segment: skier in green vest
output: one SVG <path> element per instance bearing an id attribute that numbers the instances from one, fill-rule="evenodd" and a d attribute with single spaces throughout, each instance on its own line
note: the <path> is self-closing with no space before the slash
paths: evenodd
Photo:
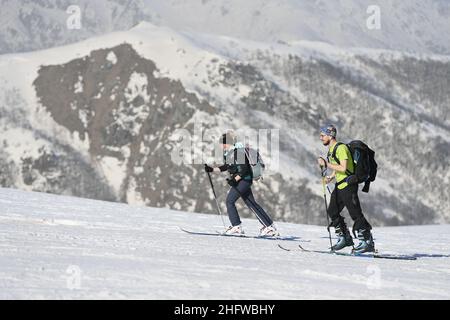
<path id="1" fill-rule="evenodd" d="M 353 239 L 341 214 L 345 206 L 354 222 L 353 227 L 353 233 L 356 237 L 355 230 L 360 243 L 352 250 L 356 253 L 375 252 L 375 247 L 371 230 L 372 228 L 364 216 L 361 207 L 358 195 L 358 184 L 348 184 L 347 179 L 354 171 L 354 165 L 352 155 L 347 145 L 338 143 L 336 139 L 337 131 L 336 127 L 332 125 L 328 125 L 320 129 L 320 138 L 324 146 L 329 147 L 327 160 L 318 157 L 318 164 L 323 168 L 332 169 L 332 174 L 326 177 L 326 183 L 336 182 L 327 210 L 328 215 L 331 219 L 331 224 L 327 228 L 334 227 L 339 241 L 330 249 L 337 251 L 350 246 L 354 246 Z M 335 153 L 336 158 L 332 157 Z"/>

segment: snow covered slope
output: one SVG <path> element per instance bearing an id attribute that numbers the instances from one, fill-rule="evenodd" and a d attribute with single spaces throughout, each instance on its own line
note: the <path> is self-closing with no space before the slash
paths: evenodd
<path id="1" fill-rule="evenodd" d="M 0 189 L 0 299 L 319 299 L 450 299 L 450 280 L 449 259 L 450 226 L 393 227 L 375 228 L 374 233 L 379 251 L 417 255 L 418 261 L 375 260 L 366 258 L 348 257 L 281 251 L 274 240 L 227 238 L 190 235 L 180 231 L 179 227 L 202 231 L 213 231 L 221 228 L 220 217 L 160 209 L 136 207 L 121 204 L 7 189 Z M 302 246 L 324 250 L 329 244 L 325 227 L 279 223 L 279 228 L 284 235 L 299 236 Z M 258 229 L 257 221 L 245 219 L 244 223 L 247 234 L 255 234 Z M 295 247 L 295 242 L 284 241 L 284 246 Z"/>

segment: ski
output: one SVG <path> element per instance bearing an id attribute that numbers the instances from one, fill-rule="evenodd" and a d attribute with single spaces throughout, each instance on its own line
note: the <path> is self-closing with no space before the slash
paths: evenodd
<path id="1" fill-rule="evenodd" d="M 255 239 L 270 240 L 291 241 L 303 241 L 299 239 L 301 238 L 300 237 L 292 236 L 269 237 L 257 236 L 246 235 L 242 235 L 224 234 L 223 232 L 215 231 L 214 233 L 210 232 L 202 232 L 192 231 L 181 228 L 180 229 L 180 230 L 186 233 L 194 235 L 214 236 L 233 237 L 240 238 Z"/>
<path id="2" fill-rule="evenodd" d="M 388 259 L 397 260 L 417 260 L 417 257 L 410 255 L 383 254 L 375 253 L 360 253 L 362 254 L 354 253 L 349 253 L 332 251 L 318 250 L 309 250 L 304 248 L 300 245 L 298 245 L 298 249 L 302 252 L 314 253 L 327 254 L 343 256 L 359 257 L 366 258 Z M 293 251 L 292 249 L 286 248 L 278 244 L 279 248 L 285 251 Z"/>

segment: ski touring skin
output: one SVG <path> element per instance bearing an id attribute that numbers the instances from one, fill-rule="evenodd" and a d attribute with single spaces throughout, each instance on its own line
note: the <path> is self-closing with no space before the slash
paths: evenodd
<path id="1" fill-rule="evenodd" d="M 387 259 L 398 260 L 417 260 L 417 257 L 410 255 L 385 254 L 380 254 L 376 252 L 374 253 L 349 253 L 333 251 L 317 250 L 309 250 L 304 248 L 299 244 L 296 251 L 308 253 L 312 253 L 327 254 L 343 256 L 357 257 L 368 258 Z M 293 251 L 292 249 L 286 248 L 278 244 L 279 248 L 285 251 Z"/>
<path id="2" fill-rule="evenodd" d="M 181 228 L 180 229 L 180 230 L 186 233 L 194 235 L 213 236 L 233 237 L 240 238 L 254 239 L 269 240 L 293 241 L 306 241 L 304 240 L 300 240 L 300 237 L 292 236 L 267 237 L 261 236 L 252 236 L 243 234 L 243 235 L 226 234 L 222 232 L 217 231 L 213 232 L 202 232 L 192 231 Z"/>

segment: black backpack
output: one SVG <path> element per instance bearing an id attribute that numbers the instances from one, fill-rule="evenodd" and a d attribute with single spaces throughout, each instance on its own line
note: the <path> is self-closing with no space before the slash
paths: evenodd
<path id="1" fill-rule="evenodd" d="M 376 179 L 377 171 L 378 166 L 375 160 L 375 152 L 368 147 L 364 142 L 357 140 L 351 142 L 346 144 L 352 156 L 352 160 L 354 164 L 354 172 L 345 172 L 350 176 L 340 183 L 346 182 L 349 184 L 355 184 L 366 183 L 361 191 L 368 193 L 369 191 L 371 181 L 372 182 Z M 338 147 L 344 143 L 337 143 L 336 147 L 334 148 L 332 156 L 335 161 L 340 165 L 340 161 L 337 159 L 336 154 Z"/>

